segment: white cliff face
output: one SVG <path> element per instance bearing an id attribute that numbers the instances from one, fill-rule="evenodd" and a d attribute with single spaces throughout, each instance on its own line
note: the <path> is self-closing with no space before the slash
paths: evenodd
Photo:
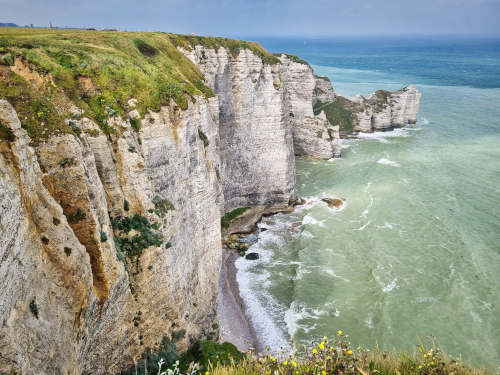
<path id="1" fill-rule="evenodd" d="M 312 103 L 315 96 L 314 92 L 317 87 L 318 77 L 315 76 L 312 69 L 309 65 L 295 62 L 285 55 L 281 55 L 281 72 L 284 82 L 284 102 L 289 124 L 293 130 L 294 152 L 297 155 L 309 156 L 321 159 L 328 159 L 336 157 L 340 157 L 341 147 L 337 129 L 329 124 L 325 116 L 314 116 Z M 324 80 L 320 80 L 322 83 L 324 95 L 331 95 L 325 86 Z"/>
<path id="2" fill-rule="evenodd" d="M 392 93 L 390 100 L 391 111 L 392 115 L 392 123 L 396 126 L 402 126 L 406 123 L 412 124 L 416 123 L 419 110 L 419 104 L 422 94 L 412 85 L 410 85 L 396 92 Z"/>
<path id="3" fill-rule="evenodd" d="M 288 204 L 298 199 L 295 184 L 295 168 L 292 138 L 292 131 L 285 117 L 285 110 L 282 97 L 282 79 L 278 65 L 265 65 L 260 57 L 256 56 L 249 50 L 242 50 L 237 57 L 233 57 L 224 47 L 216 50 L 198 46 L 191 51 L 183 51 L 200 69 L 205 76 L 207 84 L 214 90 L 219 100 L 219 129 L 220 142 L 219 149 L 222 166 L 221 172 L 223 184 L 224 202 L 224 211 L 229 211 L 236 207 L 255 205 L 280 204 Z"/>
<path id="4" fill-rule="evenodd" d="M 421 95 L 415 86 L 411 85 L 395 92 L 390 92 L 381 90 L 377 91 L 368 98 L 358 95 L 351 99 L 337 95 L 333 101 L 329 102 L 319 102 L 320 108 L 327 110 L 329 106 L 335 107 L 337 111 L 341 108 L 350 117 L 352 128 L 348 131 L 361 132 L 386 131 L 394 128 L 416 123 Z M 329 118 L 330 122 L 335 124 L 335 118 Z"/>
<path id="5" fill-rule="evenodd" d="M 336 96 L 331 82 L 328 77 L 319 76 L 315 76 L 315 87 L 313 91 L 312 105 L 315 106 L 319 102 L 323 103 L 330 102 L 334 100 Z"/>
<path id="6" fill-rule="evenodd" d="M 285 55 L 280 56 L 281 64 L 265 65 L 259 57 L 249 50 L 242 50 L 237 57 L 233 57 L 224 47 L 217 50 L 197 46 L 191 50 L 180 50 L 198 66 L 205 76 L 207 84 L 212 88 L 219 98 L 219 107 L 221 151 L 225 205 L 224 210 L 228 211 L 235 207 L 248 205 L 281 204 L 296 200 L 294 154 L 326 159 L 340 156 L 341 147 L 337 129 L 329 125 L 325 118 L 314 115 L 312 106 L 313 100 L 331 98 L 335 96 L 329 80 L 315 75 L 309 65 L 294 61 Z M 265 165 L 273 168 L 261 168 Z"/>
<path id="7" fill-rule="evenodd" d="M 164 107 L 160 112 L 146 114 L 138 134 L 126 122 L 116 119 L 124 129 L 121 138 L 107 137 L 88 119 L 74 120 L 83 131 L 81 141 L 72 135 L 54 136 L 37 146 L 35 154 L 13 108 L 5 101 L 0 101 L 0 123 L 14 135 L 0 141 L 0 199 L 1 203 L 0 282 L 3 288 L 0 297 L 0 370 L 28 373 L 116 373 L 128 366 L 148 347 L 155 347 L 163 337 L 181 328 L 186 330 L 186 337 L 179 347 L 184 349 L 194 341 L 212 332 L 216 317 L 217 284 L 221 258 L 220 216 L 222 189 L 216 172 L 220 165 L 218 153 L 217 99 L 199 98 L 184 112 L 174 106 Z M 138 260 L 128 264 L 128 272 L 118 256 L 108 211 L 112 217 L 141 215 L 161 225 L 157 232 L 163 236 L 163 246 L 145 248 Z M 167 200 L 174 206 L 161 218 L 154 213 L 156 196 Z M 208 144 L 204 144 L 199 132 L 206 136 Z M 84 130 L 94 130 L 91 136 Z M 74 218 L 80 208 L 80 218 Z"/>

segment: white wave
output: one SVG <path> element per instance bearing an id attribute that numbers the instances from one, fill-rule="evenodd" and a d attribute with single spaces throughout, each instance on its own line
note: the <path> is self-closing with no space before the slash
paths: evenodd
<path id="1" fill-rule="evenodd" d="M 393 225 L 391 223 L 385 222 L 384 225 L 377 225 L 376 227 L 379 229 L 391 229 L 391 230 L 393 229 Z"/>
<path id="2" fill-rule="evenodd" d="M 377 163 L 385 165 L 388 165 L 394 167 L 400 167 L 400 164 L 396 162 L 386 158 L 382 158 L 378 160 Z"/>
<path id="3" fill-rule="evenodd" d="M 368 222 L 359 228 L 358 229 L 354 229 L 354 230 L 363 231 L 371 222 L 372 221 L 368 221 Z"/>
<path id="4" fill-rule="evenodd" d="M 351 281 L 343 277 L 337 275 L 334 271 L 335 270 L 329 269 L 324 269 L 324 271 L 328 274 L 333 277 L 344 281 L 345 282 L 349 282 Z"/>
<path id="5" fill-rule="evenodd" d="M 391 131 L 385 132 L 362 133 L 358 133 L 358 138 L 363 139 L 369 139 L 376 140 L 382 143 L 389 143 L 388 137 L 389 138 L 406 137 L 410 136 L 409 128 L 398 128 Z"/>
<path id="6" fill-rule="evenodd" d="M 429 120 L 425 117 L 422 117 L 422 122 L 424 125 L 428 125 L 429 124 Z"/>
<path id="7" fill-rule="evenodd" d="M 249 317 L 256 332 L 261 346 L 267 346 L 274 348 L 278 351 L 280 347 L 286 348 L 288 345 L 288 341 L 281 329 L 276 324 L 271 314 L 277 310 L 278 306 L 270 294 L 265 291 L 261 290 L 257 293 L 254 289 L 253 284 L 262 286 L 269 278 L 269 273 L 265 273 L 260 275 L 253 273 L 249 270 L 259 261 L 248 261 L 243 258 L 239 258 L 235 263 L 237 270 L 236 278 L 239 286 L 240 294 L 245 303 L 246 313 Z M 265 307 L 262 301 L 267 302 Z"/>
<path id="8" fill-rule="evenodd" d="M 365 321 L 367 328 L 372 329 L 374 328 L 373 318 L 370 313 L 365 320 Z"/>
<path id="9" fill-rule="evenodd" d="M 386 284 L 382 287 L 382 291 L 386 293 L 392 291 L 393 289 L 398 287 L 397 282 L 397 278 Z"/>

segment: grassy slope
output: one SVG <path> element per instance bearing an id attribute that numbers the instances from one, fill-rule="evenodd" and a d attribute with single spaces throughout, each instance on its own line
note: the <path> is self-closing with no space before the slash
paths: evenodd
<path id="1" fill-rule="evenodd" d="M 215 95 L 204 83 L 204 77 L 195 65 L 178 50 L 178 45 L 187 48 L 200 44 L 212 48 L 227 47 L 234 56 L 243 48 L 249 48 L 267 63 L 278 63 L 278 59 L 266 51 L 256 43 L 220 38 L 187 36 L 162 33 L 134 33 L 110 31 L 0 28 L 0 98 L 6 98 L 13 104 L 30 136 L 36 141 L 53 133 L 74 131 L 63 121 L 70 116 L 64 109 L 66 104 L 72 102 L 85 110 L 86 115 L 96 120 L 105 132 L 113 131 L 107 124 L 108 118 L 115 114 L 124 115 L 129 98 L 137 98 L 141 116 L 148 109 L 157 110 L 172 99 L 183 109 L 187 108 L 188 103 L 196 94 L 208 97 Z M 43 79 L 41 83 L 34 86 L 7 67 L 14 64 L 16 58 L 29 62 L 29 69 L 36 71 Z"/>
<path id="2" fill-rule="evenodd" d="M 214 364 L 205 375 L 333 375 L 341 374 L 348 375 L 476 375 L 499 374 L 499 371 L 484 369 L 474 369 L 466 365 L 459 359 L 452 358 L 443 353 L 431 337 L 431 343 L 426 349 L 423 345 L 418 345 L 414 354 L 391 352 L 386 352 L 376 349 L 372 351 L 360 348 L 352 348 L 349 337 L 340 333 L 336 339 L 330 341 L 325 337 L 321 342 L 313 344 L 312 348 L 299 347 L 293 355 L 282 355 L 279 359 L 269 355 L 259 358 L 250 354 L 241 362 L 234 361 L 230 364 Z"/>
<path id="3" fill-rule="evenodd" d="M 327 118 L 329 122 L 333 125 L 340 125 L 340 131 L 351 131 L 353 128 L 352 117 L 352 113 L 350 109 L 351 105 L 350 101 L 348 99 L 341 97 L 337 97 L 333 102 L 325 103 L 318 102 L 314 107 L 314 114 L 317 115 L 323 111 L 324 111 Z"/>

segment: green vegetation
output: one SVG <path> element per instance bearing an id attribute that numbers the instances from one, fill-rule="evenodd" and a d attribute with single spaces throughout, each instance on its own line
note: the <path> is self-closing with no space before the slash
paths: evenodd
<path id="1" fill-rule="evenodd" d="M 219 344 L 213 341 L 201 341 L 192 346 L 188 351 L 182 354 L 178 354 L 176 346 L 177 342 L 185 336 L 185 330 L 172 332 L 172 339 L 165 335 L 161 342 L 154 352 L 150 348 L 146 348 L 139 361 L 127 371 L 122 372 L 122 375 L 131 375 L 158 374 L 169 369 L 177 368 L 182 373 L 186 373 L 190 368 L 190 364 L 197 364 L 197 372 L 204 374 L 212 368 L 218 365 L 229 365 L 237 363 L 244 359 L 244 354 L 238 351 L 236 347 L 230 343 Z"/>
<path id="2" fill-rule="evenodd" d="M 163 242 L 163 236 L 159 233 L 152 231 L 158 228 L 154 224 L 150 223 L 147 218 L 136 213 L 131 218 L 127 217 L 120 217 L 111 219 L 112 226 L 115 232 L 115 243 L 118 257 L 120 260 L 124 260 L 124 255 L 130 258 L 136 258 L 140 256 L 145 248 L 152 246 L 160 247 Z M 130 239 L 129 233 L 134 229 L 135 233 Z"/>
<path id="3" fill-rule="evenodd" d="M 315 115 L 317 115 L 324 111 L 327 118 L 331 125 L 340 125 L 340 131 L 351 131 L 353 128 L 351 113 L 351 102 L 347 99 L 342 97 L 337 97 L 333 102 L 327 103 L 317 102 L 313 109 Z"/>
<path id="4" fill-rule="evenodd" d="M 382 351 L 377 348 L 372 351 L 360 348 L 352 348 L 348 337 L 339 331 L 337 339 L 330 341 L 325 337 L 318 343 L 313 343 L 312 348 L 300 347 L 291 355 L 284 354 L 277 358 L 269 354 L 262 357 L 257 357 L 251 353 L 246 355 L 245 359 L 227 364 L 220 362 L 209 368 L 205 375 L 267 375 L 271 374 L 280 375 L 380 375 L 484 375 L 493 373 L 486 370 L 475 370 L 463 364 L 461 360 L 448 357 L 432 341 L 428 349 L 420 344 L 413 355 L 403 353 L 387 352 Z"/>
<path id="5" fill-rule="evenodd" d="M 202 141 L 203 143 L 205 148 L 209 145 L 209 141 L 205 133 L 200 129 L 198 129 L 198 133 L 199 137 Z"/>
<path id="6" fill-rule="evenodd" d="M 244 213 L 246 211 L 252 207 L 241 207 L 233 210 L 225 214 L 221 219 L 221 227 L 225 229 L 229 228 L 230 225 L 233 220 Z"/>
<path id="7" fill-rule="evenodd" d="M 389 101 L 389 97 L 391 96 L 391 92 L 384 90 L 377 90 L 369 100 L 372 104 L 375 112 L 379 112 L 381 111 L 388 105 Z"/>
<path id="8" fill-rule="evenodd" d="M 0 28 L 0 96 L 8 100 L 15 108 L 34 144 L 53 134 L 68 133 L 78 135 L 80 131 L 76 125 L 64 121 L 74 116 L 70 112 L 71 102 L 85 111 L 85 115 L 96 121 L 105 133 L 118 132 L 122 129 L 111 128 L 108 122 L 109 118 L 116 115 L 126 117 L 128 99 L 137 98 L 140 116 L 144 115 L 148 109 L 155 111 L 172 100 L 182 109 L 186 109 L 190 101 L 194 101 L 196 96 L 213 97 L 214 93 L 205 84 L 203 75 L 195 65 L 179 51 L 178 46 L 188 50 L 198 45 L 216 49 L 226 47 L 234 57 L 243 49 L 248 49 L 261 58 L 265 64 L 279 64 L 280 60 L 257 43 L 223 38 L 157 33 L 84 30 L 6 28 Z M 130 124 L 137 132 L 140 128 L 140 119 L 131 119 Z M 0 139 L 4 138 L 4 131 L 0 129 Z M 295 60 L 304 62 L 294 56 Z"/>
<path id="9" fill-rule="evenodd" d="M 170 210 L 174 210 L 175 208 L 173 204 L 168 200 L 163 198 L 160 196 L 155 196 L 152 201 L 155 207 L 153 211 L 159 218 L 164 218 L 168 211 Z"/>
<path id="10" fill-rule="evenodd" d="M 141 125 L 141 123 L 140 119 L 136 118 L 132 118 L 131 120 L 130 118 L 130 123 L 132 128 L 137 132 L 139 132 Z"/>
<path id="11" fill-rule="evenodd" d="M 128 200 L 125 199 L 124 202 L 123 209 L 128 212 L 130 209 L 130 205 L 128 201 Z"/>
<path id="12" fill-rule="evenodd" d="M 108 238 L 106 233 L 102 231 L 100 233 L 100 239 L 101 243 L 102 243 L 106 242 Z"/>
<path id="13" fill-rule="evenodd" d="M 323 132 L 322 131 L 318 131 L 316 135 L 318 139 L 319 138 L 322 138 L 323 134 Z"/>
<path id="14" fill-rule="evenodd" d="M 54 133 L 75 133 L 63 120 L 69 117 L 69 100 L 85 111 L 85 115 L 94 119 L 105 132 L 117 131 L 108 127 L 108 119 L 114 115 L 124 115 L 127 109 L 126 104 L 131 97 L 138 99 L 138 110 L 143 115 L 147 109 L 156 110 L 173 100 L 182 109 L 187 108 L 188 103 L 196 95 L 210 97 L 215 94 L 204 84 L 204 77 L 194 64 L 177 50 L 177 45 L 183 41 L 183 37 L 162 33 L 133 33 L 105 31 L 46 29 L 0 28 L 0 96 L 9 100 L 25 123 L 28 133 L 35 141 Z M 14 65 L 25 65 L 24 72 L 15 73 L 8 67 Z M 34 83 L 28 73 L 35 73 L 39 76 Z M 56 107 L 62 110 L 62 115 L 57 114 Z"/>
<path id="15" fill-rule="evenodd" d="M 37 320 L 39 317 L 39 311 L 36 303 L 34 299 L 30 301 L 29 307 L 31 312 L 36 318 Z"/>
<path id="16" fill-rule="evenodd" d="M 275 53 L 274 56 L 280 57 L 281 55 L 285 55 L 286 57 L 292 61 L 297 63 L 306 65 L 310 66 L 310 64 L 306 61 L 295 55 L 282 53 Z"/>
<path id="17" fill-rule="evenodd" d="M 78 208 L 76 211 L 67 215 L 68 222 L 71 224 L 75 224 L 85 219 L 86 215 L 82 208 Z"/>
<path id="18" fill-rule="evenodd" d="M 59 161 L 59 165 L 62 167 L 65 167 L 70 161 L 70 159 L 69 158 L 64 158 L 60 163 Z"/>
<path id="19" fill-rule="evenodd" d="M 185 35 L 168 34 L 170 39 L 175 46 L 184 48 L 185 49 L 191 49 L 197 45 L 200 45 L 208 48 L 217 50 L 222 47 L 226 48 L 229 50 L 233 57 L 236 57 L 242 49 L 250 49 L 256 56 L 260 57 L 265 64 L 279 64 L 280 60 L 275 56 L 267 51 L 258 43 L 231 39 L 219 37 L 209 37 Z"/>

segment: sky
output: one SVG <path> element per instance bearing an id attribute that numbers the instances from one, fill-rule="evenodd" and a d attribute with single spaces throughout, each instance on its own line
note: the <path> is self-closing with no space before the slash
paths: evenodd
<path id="1" fill-rule="evenodd" d="M 33 24 L 47 27 L 51 21 L 53 25 L 73 27 L 114 28 L 121 30 L 164 31 L 178 33 L 194 33 L 198 35 L 237 36 L 315 36 L 348 35 L 463 34 L 483 34 L 500 36 L 500 0 L 271 0 L 72 0 L 0 0 L 0 22 L 12 22 L 21 25 Z"/>

